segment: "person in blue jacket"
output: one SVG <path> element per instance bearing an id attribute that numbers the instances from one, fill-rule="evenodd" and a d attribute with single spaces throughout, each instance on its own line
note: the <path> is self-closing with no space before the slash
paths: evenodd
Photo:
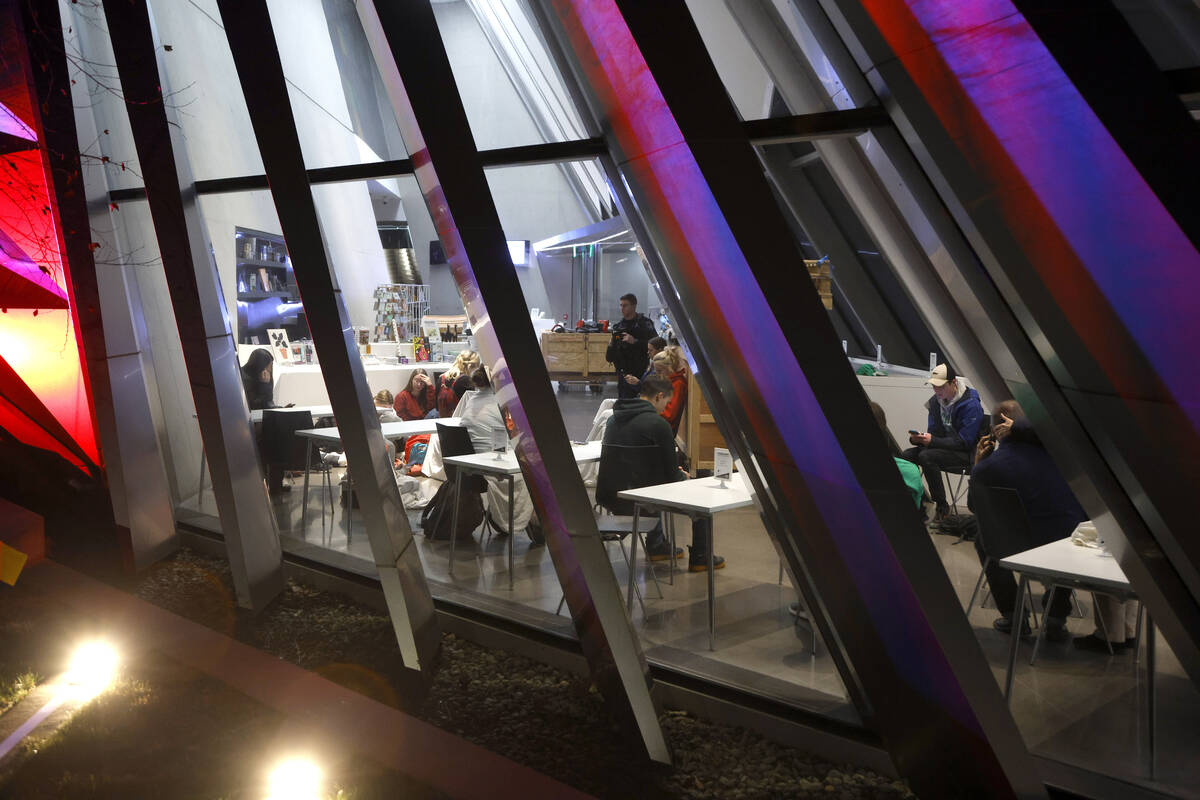
<path id="1" fill-rule="evenodd" d="M 984 418 L 984 414 L 978 392 L 969 386 L 947 364 L 940 364 L 931 372 L 926 384 L 933 388 L 934 396 L 925 404 L 928 411 L 927 432 L 910 434 L 909 441 L 913 446 L 902 453 L 903 458 L 918 465 L 923 469 L 931 497 L 937 506 L 935 520 L 942 520 L 949 512 L 941 471 L 945 469 L 970 469 Z"/>

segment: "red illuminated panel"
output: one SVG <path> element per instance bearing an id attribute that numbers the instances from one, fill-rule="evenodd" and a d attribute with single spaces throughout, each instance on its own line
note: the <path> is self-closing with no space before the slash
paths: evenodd
<path id="1" fill-rule="evenodd" d="M 5 279 L 0 281 L 0 343 L 0 356 L 12 369 L 0 371 L 0 395 L 7 400 L 0 416 L 0 427 L 24 443 L 61 453 L 75 464 L 98 464 L 100 460 L 72 313 L 66 308 L 67 284 L 58 250 L 56 233 L 39 150 L 0 155 L 0 243 L 9 244 L 4 253 L 5 263 L 16 268 L 3 270 Z M 38 421 L 44 411 L 52 417 L 53 425 Z M 27 309 L 34 294 L 40 308 Z M 8 118 L 16 115 L 6 107 L 0 113 Z M 58 444 L 48 447 L 47 439 Z"/>

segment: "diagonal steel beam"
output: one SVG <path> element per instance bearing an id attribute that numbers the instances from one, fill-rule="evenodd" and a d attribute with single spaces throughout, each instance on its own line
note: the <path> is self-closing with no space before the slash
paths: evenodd
<path id="1" fill-rule="evenodd" d="M 406 669 L 410 671 L 413 693 L 418 695 L 430 673 L 441 642 L 432 601 L 387 453 L 363 367 L 314 204 L 266 0 L 218 0 L 218 5 L 302 298 L 327 389 L 355 484 L 371 549 Z"/>
<path id="2" fill-rule="evenodd" d="M 176 111 L 163 101 L 167 81 L 147 4 L 141 0 L 106 0 L 104 7 L 114 53 L 184 357 L 239 605 L 260 611 L 283 589 L 282 554 L 278 532 L 261 475 L 240 374 L 239 361 L 217 270 L 200 211 L 185 144 Z"/>
<path id="3" fill-rule="evenodd" d="M 606 129 L 621 183 L 627 185 L 663 260 L 659 280 L 676 316 L 693 318 L 696 340 L 690 343 L 702 374 L 721 388 L 714 410 L 747 465 L 767 517 L 807 598 L 813 603 L 849 690 L 869 724 L 879 730 L 897 766 L 921 796 L 939 796 L 949 787 L 962 794 L 1039 796 L 1045 793 L 971 630 L 958 608 L 956 596 L 892 463 L 858 383 L 847 366 L 831 324 L 804 270 L 788 268 L 801 258 L 683 0 L 652 3 L 543 0 Z M 921 719 L 921 742 L 911 735 L 913 719 Z M 744 376 L 768 374 L 770 381 L 747 381 Z"/>
<path id="4" fill-rule="evenodd" d="M 574 458 L 488 185 L 431 6 L 427 1 L 401 2 L 359 2 L 359 12 L 407 147 L 414 160 L 416 177 L 442 242 L 484 360 L 490 366 L 501 404 L 515 425 L 515 448 L 522 472 L 546 534 L 547 545 L 592 674 L 614 718 L 651 759 L 666 762 L 670 758 L 649 691 L 651 678 L 595 522 L 589 499 Z"/>
<path id="5" fill-rule="evenodd" d="M 1072 78 L 1014 4 L 897 3 L 888 8 L 843 0 L 820 0 L 829 20 L 875 91 L 889 98 L 889 108 L 912 153 L 986 269 L 980 280 L 964 271 L 988 317 L 975 327 L 995 324 L 1015 346 L 1005 377 L 1018 399 L 1044 405 L 1034 421 L 1120 564 L 1194 682 L 1200 681 L 1200 542 L 1190 534 L 1200 456 L 1199 387 L 1195 371 L 1180 369 L 1200 331 L 1192 308 L 1200 253 L 1172 212 L 1176 190 L 1161 200 L 1119 140 L 1129 127 L 1106 128 Z M 1107 98 L 1098 113 L 1121 103 L 1179 103 L 1174 97 L 1153 90 L 1135 98 Z M 955 24 L 942 26 L 937 14 L 953 8 Z M 1136 91 L 1124 80 L 1113 83 L 1113 92 Z M 1112 57 L 1100 41 L 1075 43 L 1103 48 L 1098 58 Z M 981 52 L 998 56 L 980 62 Z"/>

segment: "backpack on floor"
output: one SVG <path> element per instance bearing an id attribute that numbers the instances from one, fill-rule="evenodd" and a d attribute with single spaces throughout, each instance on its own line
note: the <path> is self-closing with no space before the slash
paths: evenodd
<path id="1" fill-rule="evenodd" d="M 482 481 L 468 480 L 463 481 L 461 497 L 457 492 L 455 482 L 451 480 L 444 481 L 424 510 L 421 517 L 421 526 L 426 536 L 432 540 L 446 540 L 450 539 L 454 508 L 458 505 L 458 524 L 456 534 L 460 540 L 470 537 L 474 530 L 484 521 L 484 508 L 479 485 Z"/>

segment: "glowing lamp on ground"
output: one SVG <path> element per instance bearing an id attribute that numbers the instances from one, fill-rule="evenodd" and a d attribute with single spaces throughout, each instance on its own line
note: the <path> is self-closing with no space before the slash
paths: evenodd
<path id="1" fill-rule="evenodd" d="M 72 693 L 85 699 L 94 697 L 109 687 L 115 678 L 120 661 L 117 651 L 110 643 L 98 640 L 82 643 L 72 655 L 64 681 Z"/>
<path id="2" fill-rule="evenodd" d="M 323 775 L 319 766 L 310 760 L 302 758 L 292 758 L 279 763 L 268 776 L 268 795 L 266 800 L 319 800 L 322 789 Z"/>

